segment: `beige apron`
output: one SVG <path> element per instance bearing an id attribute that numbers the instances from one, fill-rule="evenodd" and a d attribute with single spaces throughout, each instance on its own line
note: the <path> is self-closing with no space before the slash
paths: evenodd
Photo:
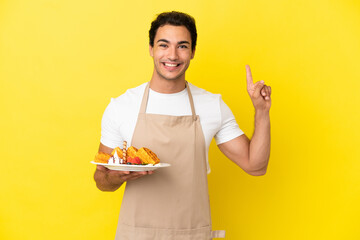
<path id="1" fill-rule="evenodd" d="M 224 235 L 224 231 L 211 231 L 211 220 L 207 180 L 206 151 L 205 142 L 199 118 L 195 113 L 194 104 L 190 90 L 187 86 L 192 115 L 188 116 L 174 116 L 154 114 L 146 114 L 149 91 L 149 83 L 144 93 L 131 145 L 138 148 L 146 147 L 154 151 L 162 162 L 171 164 L 170 167 L 157 169 L 154 173 L 132 181 L 127 182 L 121 208 L 115 240 L 206 240 Z"/>

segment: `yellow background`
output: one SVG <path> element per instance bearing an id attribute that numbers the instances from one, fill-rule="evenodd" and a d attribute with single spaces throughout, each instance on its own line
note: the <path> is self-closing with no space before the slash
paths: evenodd
<path id="1" fill-rule="evenodd" d="M 360 68 L 360 5 L 358 0 L 288 0 L 174 1 L 131 1 L 39 0 L 35 1 L 15 0 L 1 0 L 0 5 L 0 60 L 1 156 L 0 239 L 113 239 L 123 190 L 112 193 L 104 193 L 97 190 L 92 178 L 95 167 L 91 163 L 99 145 L 101 116 L 111 98 L 150 79 L 153 66 L 148 50 L 148 29 L 156 14 L 163 11 L 177 10 L 186 12 L 196 17 L 199 37 L 197 51 L 186 78 L 194 84 L 215 93 L 221 93 L 225 101 L 231 108 L 240 126 L 249 137 L 252 133 L 254 111 L 246 91 L 245 64 L 252 66 L 254 80 L 263 80 L 273 88 L 271 117 L 272 123 L 272 151 L 267 175 L 260 177 L 249 176 L 221 155 L 213 142 L 210 151 L 212 173 L 208 176 L 214 229 L 227 229 L 227 239 L 277 239 L 360 239 L 359 221 L 360 184 L 359 110 Z"/>

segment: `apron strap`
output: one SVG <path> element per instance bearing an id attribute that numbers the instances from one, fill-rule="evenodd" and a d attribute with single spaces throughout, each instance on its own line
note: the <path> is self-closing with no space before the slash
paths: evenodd
<path id="1" fill-rule="evenodd" d="M 140 108 L 140 113 L 146 113 L 147 104 L 148 100 L 150 85 L 149 81 L 148 84 L 146 86 L 144 94 Z M 190 104 L 193 118 L 195 120 L 197 119 L 195 111 L 194 104 L 192 96 L 190 89 L 188 85 L 188 83 L 187 81 L 185 82 L 188 94 Z"/>
<path id="2" fill-rule="evenodd" d="M 190 88 L 187 81 L 185 82 L 188 94 L 191 107 L 192 114 L 193 118 L 193 120 L 196 120 L 197 117 L 196 116 L 194 105 L 193 99 L 192 96 L 190 89 Z"/>
<path id="3" fill-rule="evenodd" d="M 141 104 L 139 113 L 146 113 L 147 103 L 148 102 L 149 88 L 150 83 L 148 81 L 148 85 L 147 83 L 144 94 L 142 99 L 142 103 Z"/>

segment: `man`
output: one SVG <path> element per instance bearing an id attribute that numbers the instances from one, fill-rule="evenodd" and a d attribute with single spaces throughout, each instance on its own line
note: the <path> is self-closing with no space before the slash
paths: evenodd
<path id="1" fill-rule="evenodd" d="M 246 172 L 256 176 L 265 174 L 270 154 L 270 123 L 269 112 L 271 104 L 271 88 L 262 81 L 253 83 L 249 66 L 246 66 L 247 89 L 255 109 L 255 129 L 251 142 L 240 130 L 230 110 L 221 99 L 220 95 L 212 94 L 194 86 L 185 80 L 185 73 L 195 53 L 197 33 L 194 19 L 187 14 L 176 12 L 167 12 L 159 15 L 152 23 L 149 33 L 150 40 L 149 51 L 154 63 L 154 70 L 150 82 L 141 85 L 112 100 L 105 111 L 102 122 L 102 134 L 99 152 L 110 153 L 125 140 L 137 148 L 147 147 L 154 151 L 164 163 L 170 163 L 171 167 L 145 172 L 114 171 L 98 165 L 94 177 L 98 188 L 103 191 L 115 191 L 125 182 L 127 182 L 119 218 L 116 239 L 208 239 L 221 236 L 221 232 L 212 232 L 207 184 L 207 174 L 209 170 L 207 154 L 211 140 L 214 136 L 221 151 Z"/>

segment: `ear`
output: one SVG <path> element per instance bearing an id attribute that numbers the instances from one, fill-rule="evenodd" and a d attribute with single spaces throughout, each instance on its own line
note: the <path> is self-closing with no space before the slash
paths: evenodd
<path id="1" fill-rule="evenodd" d="M 149 43 L 149 52 L 151 57 L 153 57 L 153 48 Z"/>
<path id="2" fill-rule="evenodd" d="M 197 49 L 194 49 L 191 54 L 191 59 L 193 59 L 195 54 L 195 50 Z"/>

